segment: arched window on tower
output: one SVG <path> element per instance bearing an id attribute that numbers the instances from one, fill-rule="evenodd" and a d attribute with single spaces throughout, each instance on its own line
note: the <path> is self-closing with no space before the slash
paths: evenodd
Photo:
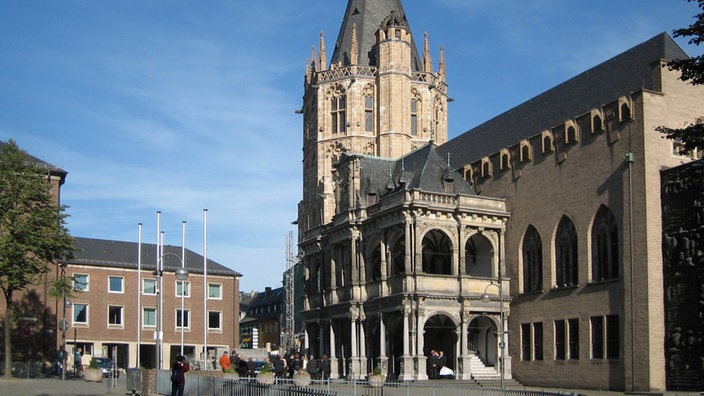
<path id="1" fill-rule="evenodd" d="M 606 280 L 617 279 L 619 275 L 618 229 L 615 218 L 611 210 L 602 205 L 597 212 L 592 229 L 592 280 L 596 282 Z"/>
<path id="2" fill-rule="evenodd" d="M 558 226 L 555 243 L 556 252 L 556 286 L 561 287 L 574 286 L 578 284 L 577 241 L 577 236 L 576 229 L 573 223 L 567 216 L 563 216 Z"/>
<path id="3" fill-rule="evenodd" d="M 346 98 L 344 94 L 342 95 L 333 97 L 331 100 L 331 125 L 333 134 L 346 132 Z"/>
<path id="4" fill-rule="evenodd" d="M 522 247 L 523 269 L 523 286 L 524 292 L 538 291 L 542 289 L 542 243 L 540 235 L 532 225 L 529 225 L 524 235 Z"/>
<path id="5" fill-rule="evenodd" d="M 452 243 L 444 232 L 437 230 L 432 230 L 423 238 L 422 245 L 422 266 L 423 272 L 429 274 L 452 275 Z"/>

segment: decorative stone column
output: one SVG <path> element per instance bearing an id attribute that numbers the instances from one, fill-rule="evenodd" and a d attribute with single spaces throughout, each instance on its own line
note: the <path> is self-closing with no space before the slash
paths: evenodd
<path id="1" fill-rule="evenodd" d="M 425 312 L 422 299 L 418 302 L 417 319 L 417 332 L 416 336 L 417 348 L 416 363 L 417 371 L 415 376 L 417 380 L 428 380 L 427 369 L 427 356 L 424 355 L 424 334 Z"/>
<path id="2" fill-rule="evenodd" d="M 456 363 L 460 366 L 455 371 L 455 377 L 460 380 L 468 380 L 472 379 L 472 374 L 469 369 L 472 358 L 469 353 L 469 341 L 467 338 L 467 322 L 469 319 L 469 301 L 465 300 L 462 303 L 462 309 L 460 312 L 462 313 L 459 336 L 460 350 L 459 360 L 458 358 Z"/>
<path id="3" fill-rule="evenodd" d="M 334 329 L 333 320 L 331 318 L 328 323 L 329 323 L 329 332 L 330 350 L 329 363 L 330 361 L 331 370 L 330 379 L 337 379 L 339 376 L 339 367 L 338 360 L 336 356 L 335 332 Z"/>
<path id="4" fill-rule="evenodd" d="M 386 331 L 382 313 L 378 313 L 379 325 L 380 338 L 379 342 L 380 348 L 380 352 L 379 361 L 375 363 L 382 369 L 383 374 L 388 374 L 388 360 L 386 348 Z"/>
<path id="5" fill-rule="evenodd" d="M 405 381 L 414 379 L 414 362 L 413 358 L 409 353 L 409 316 L 411 312 L 411 309 L 406 300 L 404 300 L 403 307 L 403 354 L 401 358 L 401 369 L 399 375 L 399 380 Z"/>

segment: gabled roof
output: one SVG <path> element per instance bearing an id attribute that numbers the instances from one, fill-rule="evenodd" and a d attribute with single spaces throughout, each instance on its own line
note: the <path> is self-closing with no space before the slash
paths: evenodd
<path id="1" fill-rule="evenodd" d="M 673 40 L 667 33 L 662 33 L 606 61 L 486 122 L 443 144 L 438 150 L 441 155 L 452 152 L 452 165 L 457 168 L 508 147 L 517 144 L 521 140 L 538 134 L 543 130 L 556 126 L 569 119 L 616 100 L 619 96 L 626 95 L 645 89 L 659 92 L 659 83 L 653 80 L 652 67 L 660 67 L 654 63 L 662 60 L 683 59 L 690 58 Z"/>
<path id="2" fill-rule="evenodd" d="M 442 159 L 437 151 L 437 146 L 432 142 L 396 160 L 387 159 L 378 157 L 360 156 L 360 160 L 362 179 L 361 188 L 363 193 L 367 194 L 374 193 L 381 197 L 396 191 L 416 189 L 431 192 L 445 193 L 445 180 L 453 182 L 455 194 L 475 194 L 471 186 Z"/>
<path id="3" fill-rule="evenodd" d="M 137 269 L 138 243 L 88 238 L 75 238 L 74 246 L 79 250 L 69 263 L 92 266 Z M 163 267 L 165 271 L 175 271 L 182 263 L 171 254 L 181 257 L 181 247 L 168 245 L 164 247 Z M 156 244 L 143 244 L 142 249 L 141 267 L 145 270 L 156 270 Z M 185 265 L 190 273 L 203 273 L 203 256 L 186 249 Z M 242 276 L 241 274 L 209 259 L 207 259 L 207 274 L 231 276 Z"/>
<path id="4" fill-rule="evenodd" d="M 37 166 L 40 168 L 46 169 L 47 172 L 60 178 L 60 184 L 64 184 L 66 176 L 68 172 L 58 167 L 44 161 L 26 152 L 25 153 L 29 161 L 33 162 Z M 0 151 L 4 150 L 4 149 L 7 144 L 8 143 L 4 141 L 0 141 Z"/>
<path id="5" fill-rule="evenodd" d="M 356 24 L 359 56 L 359 64 L 367 66 L 378 66 L 378 61 L 376 55 L 376 33 L 381 26 L 383 21 L 393 13 L 410 29 L 403 7 L 400 0 L 349 0 L 341 28 L 337 38 L 334 51 L 331 60 L 331 65 L 339 62 L 344 66 L 350 65 L 350 58 L 353 26 Z M 420 71 L 422 65 L 415 42 L 413 42 L 411 51 L 413 71 Z"/>

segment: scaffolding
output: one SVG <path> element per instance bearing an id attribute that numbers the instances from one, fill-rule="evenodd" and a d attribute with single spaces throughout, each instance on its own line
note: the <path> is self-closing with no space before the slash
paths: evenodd
<path id="1" fill-rule="evenodd" d="M 295 271 L 296 257 L 294 253 L 293 238 L 293 231 L 289 231 L 286 246 L 286 269 L 284 277 L 285 301 L 285 325 L 282 334 L 282 343 L 285 347 L 287 352 L 295 348 L 296 333 L 295 326 Z"/>

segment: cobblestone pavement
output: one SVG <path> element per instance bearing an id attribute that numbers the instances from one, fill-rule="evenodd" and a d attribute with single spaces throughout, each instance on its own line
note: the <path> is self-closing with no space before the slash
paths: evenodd
<path id="1" fill-rule="evenodd" d="M 118 378 L 114 384 L 111 379 L 104 378 L 99 382 L 88 382 L 82 379 L 74 378 L 63 380 L 60 378 L 34 378 L 28 379 L 18 378 L 14 378 L 9 380 L 0 379 L 0 395 L 5 396 L 64 396 L 85 395 L 100 396 L 109 395 L 113 396 L 130 394 L 126 388 L 126 380 L 123 378 Z"/>

